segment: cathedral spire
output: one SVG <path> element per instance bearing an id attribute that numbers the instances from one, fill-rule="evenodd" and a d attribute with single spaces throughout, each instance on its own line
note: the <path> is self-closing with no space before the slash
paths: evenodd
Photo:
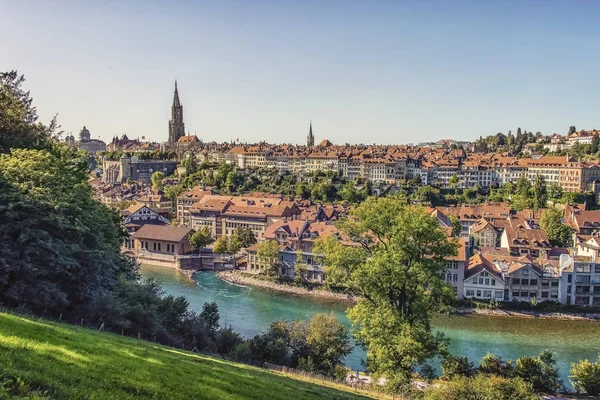
<path id="1" fill-rule="evenodd" d="M 307 146 L 311 147 L 314 146 L 314 137 L 312 129 L 312 120 L 310 120 L 309 131 L 309 133 L 307 137 Z"/>
<path id="2" fill-rule="evenodd" d="M 175 80 L 174 98 L 173 103 L 173 107 L 177 107 L 181 106 L 179 98 L 177 83 L 177 80 Z"/>
<path id="3" fill-rule="evenodd" d="M 175 83 L 173 103 L 171 113 L 171 119 L 169 122 L 169 140 L 168 140 L 171 145 L 175 145 L 180 137 L 185 136 L 185 128 L 183 120 L 183 107 L 180 102 L 177 83 L 175 79 Z"/>

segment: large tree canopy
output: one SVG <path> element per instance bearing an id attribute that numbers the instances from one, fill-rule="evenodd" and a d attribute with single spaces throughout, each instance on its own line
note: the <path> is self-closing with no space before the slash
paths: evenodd
<path id="1" fill-rule="evenodd" d="M 445 341 L 442 336 L 432 332 L 430 324 L 430 314 L 448 304 L 454 297 L 453 289 L 445 283 L 443 277 L 446 271 L 444 259 L 456 254 L 457 244 L 439 228 L 437 220 L 422 208 L 408 205 L 402 199 L 388 198 L 369 198 L 352 212 L 350 218 L 340 223 L 339 227 L 345 237 L 350 238 L 354 244 L 351 248 L 332 238 L 318 241 L 316 251 L 322 252 L 329 271 L 342 283 L 362 297 L 349 312 L 356 341 L 367 348 L 367 368 L 372 374 L 387 377 L 392 385 L 405 383 L 418 365 L 445 351 Z"/>

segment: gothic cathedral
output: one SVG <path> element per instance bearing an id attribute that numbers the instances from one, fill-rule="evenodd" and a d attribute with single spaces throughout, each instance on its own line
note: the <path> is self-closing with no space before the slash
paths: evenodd
<path id="1" fill-rule="evenodd" d="M 185 128 L 183 120 L 183 107 L 180 102 L 179 98 L 177 85 L 177 81 L 175 81 L 175 86 L 171 120 L 169 122 L 169 145 L 175 145 L 180 137 L 185 136 Z"/>

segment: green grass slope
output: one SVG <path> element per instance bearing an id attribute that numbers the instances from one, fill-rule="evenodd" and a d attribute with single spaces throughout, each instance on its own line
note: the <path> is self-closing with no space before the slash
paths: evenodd
<path id="1" fill-rule="evenodd" d="M 365 399 L 343 387 L 337 388 L 328 387 L 273 372 L 174 349 L 142 341 L 64 324 L 33 320 L 0 312 L 0 399 L 17 397 L 36 398 L 36 393 L 41 393 L 41 398 L 62 399 L 244 399 Z"/>

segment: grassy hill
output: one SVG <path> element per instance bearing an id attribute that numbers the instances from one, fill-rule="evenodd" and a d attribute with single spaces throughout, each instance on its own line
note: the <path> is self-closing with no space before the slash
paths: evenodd
<path id="1" fill-rule="evenodd" d="M 64 324 L 33 320 L 0 312 L 0 398 L 103 399 L 242 399 L 363 399 L 367 397 L 356 394 L 343 387 L 329 387 L 274 372 L 170 348 L 139 340 Z"/>

